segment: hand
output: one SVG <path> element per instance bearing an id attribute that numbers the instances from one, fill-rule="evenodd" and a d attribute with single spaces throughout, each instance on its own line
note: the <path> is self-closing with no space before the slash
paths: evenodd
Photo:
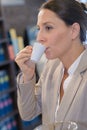
<path id="1" fill-rule="evenodd" d="M 32 79 L 33 75 L 34 77 L 35 69 L 35 63 L 31 62 L 30 58 L 31 56 L 32 50 L 32 46 L 26 46 L 25 48 L 20 51 L 17 55 L 15 59 L 15 63 L 16 62 L 23 73 L 24 77 L 24 82 L 29 80 Z"/>

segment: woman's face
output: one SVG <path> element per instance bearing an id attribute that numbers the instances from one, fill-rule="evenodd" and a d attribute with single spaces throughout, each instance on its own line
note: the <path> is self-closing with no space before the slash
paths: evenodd
<path id="1" fill-rule="evenodd" d="M 45 45 L 46 46 L 46 50 L 45 53 L 47 58 L 49 59 L 60 58 L 60 59 L 66 55 L 68 55 L 68 51 L 70 51 L 72 38 L 72 31 L 71 26 L 67 26 L 64 22 L 64 21 L 59 18 L 55 13 L 47 9 L 43 9 L 39 12 L 38 17 L 37 24 L 38 30 L 37 41 L 38 41 Z"/>

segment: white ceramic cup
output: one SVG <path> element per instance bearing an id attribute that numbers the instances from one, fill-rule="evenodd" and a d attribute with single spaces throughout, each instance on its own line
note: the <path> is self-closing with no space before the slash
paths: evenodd
<path id="1" fill-rule="evenodd" d="M 46 48 L 44 45 L 38 42 L 35 42 L 33 48 L 33 50 L 31 56 L 31 61 L 35 62 L 36 63 L 39 61 L 44 52 Z"/>

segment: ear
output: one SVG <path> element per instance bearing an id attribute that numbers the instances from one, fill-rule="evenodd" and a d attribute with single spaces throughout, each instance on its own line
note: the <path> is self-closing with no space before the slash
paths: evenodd
<path id="1" fill-rule="evenodd" d="M 77 23 L 73 23 L 72 28 L 72 40 L 73 40 L 80 37 L 80 25 Z"/>

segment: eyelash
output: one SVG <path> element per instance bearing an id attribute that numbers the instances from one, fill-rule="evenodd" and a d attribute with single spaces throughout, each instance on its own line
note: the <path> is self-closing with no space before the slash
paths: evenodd
<path id="1" fill-rule="evenodd" d="M 45 29 L 49 31 L 54 28 L 51 26 L 46 26 Z"/>
<path id="2" fill-rule="evenodd" d="M 45 26 L 45 30 L 49 31 L 54 28 L 51 26 Z M 39 29 L 41 28 L 37 27 L 37 31 L 41 30 Z"/>

